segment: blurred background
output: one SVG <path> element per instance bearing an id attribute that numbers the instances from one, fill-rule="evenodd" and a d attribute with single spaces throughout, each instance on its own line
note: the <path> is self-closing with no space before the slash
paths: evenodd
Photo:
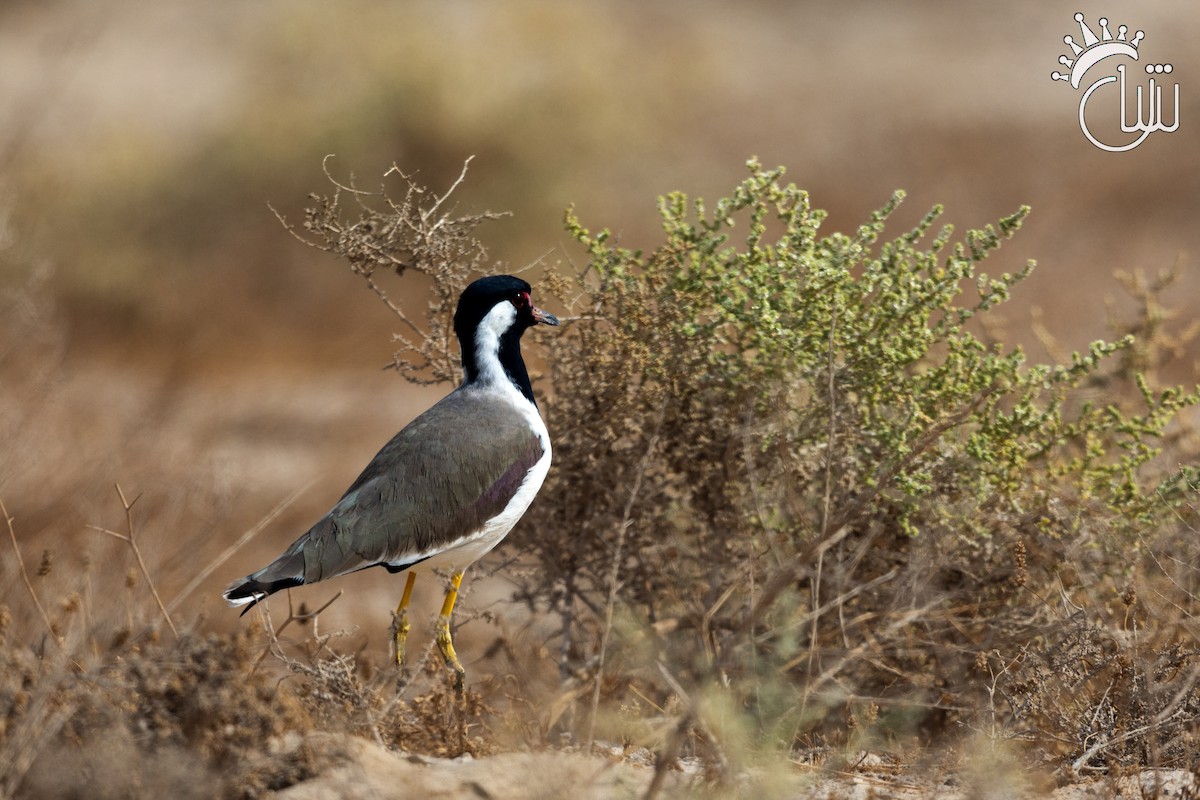
<path id="1" fill-rule="evenodd" d="M 382 443 L 446 389 L 409 387 L 388 370 L 395 319 L 339 261 L 294 241 L 267 206 L 298 223 L 310 192 L 328 191 L 321 158 L 340 179 L 375 189 L 393 164 L 440 191 L 474 155 L 457 209 L 514 212 L 479 231 L 499 265 L 544 269 L 583 258 L 562 232 L 563 209 L 574 203 L 585 225 L 612 229 L 628 247 L 657 243 L 655 197 L 674 189 L 715 200 L 743 178 L 748 156 L 780 166 L 830 214 L 825 231 L 852 231 L 898 187 L 909 192 L 892 232 L 904 231 L 937 202 L 961 232 L 1030 204 L 1034 214 L 988 270 L 1017 271 L 1031 257 L 1040 263 L 1006 310 L 1004 338 L 1044 361 L 1105 335 L 1108 315 L 1132 310 L 1113 272 L 1183 267 L 1171 296 L 1187 324 L 1200 293 L 1195 264 L 1200 250 L 1200 9 L 1185 0 L 1130 3 L 740 2 L 338 2 L 191 0 L 155 3 L 32 0 L 0 4 L 0 492 L 25 555 L 89 577 L 86 592 L 108 592 L 130 563 L 120 543 L 86 526 L 125 530 L 114 482 L 131 498 L 143 548 L 177 616 L 223 626 L 236 621 L 217 596 L 227 582 L 261 565 L 328 509 Z M 1155 133 L 1131 153 L 1106 153 L 1085 141 L 1077 120 L 1080 91 L 1052 79 L 1067 33 L 1082 41 L 1076 10 L 1099 35 L 1098 17 L 1145 32 L 1132 82 L 1145 84 L 1144 63 L 1171 62 L 1180 89 L 1179 130 Z M 395 578 L 365 573 L 327 615 L 332 626 L 359 624 L 381 655 Z M 189 594 L 180 594 L 191 578 L 289 497 L 284 511 Z M 1116 117 L 1116 94 L 1098 94 L 1091 110 L 1098 131 Z M 400 280 L 388 290 L 404 302 L 421 302 L 419 283 Z M 1183 350 L 1175 380 L 1194 381 L 1194 353 Z M 1048 356 L 1033 330 L 1038 319 L 1062 351 Z M 5 545 L 0 564 L 11 586 L 16 563 Z M 341 586 L 306 589 L 318 603 Z"/>

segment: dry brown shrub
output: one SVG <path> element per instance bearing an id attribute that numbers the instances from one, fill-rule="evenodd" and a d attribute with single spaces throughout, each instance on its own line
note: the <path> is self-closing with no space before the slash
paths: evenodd
<path id="1" fill-rule="evenodd" d="M 161 797 L 168 791 L 182 797 L 258 797 L 268 790 L 292 784 L 312 774 L 310 755 L 300 747 L 301 735 L 313 726 L 299 701 L 267 676 L 249 677 L 259 653 L 252 630 L 230 636 L 184 632 L 178 640 L 164 640 L 147 628 L 96 655 L 82 650 L 72 656 L 52 645 L 40 654 L 28 648 L 6 647 L 0 698 L 5 735 L 0 738 L 10 771 L 6 794 L 21 797 L 66 797 L 84 794 L 101 797 Z"/>

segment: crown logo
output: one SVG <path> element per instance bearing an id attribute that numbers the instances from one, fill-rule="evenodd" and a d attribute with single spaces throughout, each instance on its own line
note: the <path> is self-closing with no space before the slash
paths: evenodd
<path id="1" fill-rule="evenodd" d="M 1060 56 L 1059 62 L 1071 71 L 1066 74 L 1054 70 L 1051 75 L 1054 80 L 1069 81 L 1073 88 L 1078 89 L 1084 75 L 1089 68 L 1103 59 L 1115 55 L 1125 55 L 1138 60 L 1138 47 L 1145 34 L 1140 30 L 1136 31 L 1131 41 L 1127 39 L 1128 26 L 1119 25 L 1117 36 L 1114 38 L 1108 27 L 1108 19 L 1101 17 L 1098 21 L 1103 34 L 1099 37 L 1086 25 L 1082 12 L 1078 12 L 1073 16 L 1080 27 L 1084 45 L 1078 44 L 1068 33 L 1063 40 L 1072 50 L 1074 58 L 1067 55 Z"/>

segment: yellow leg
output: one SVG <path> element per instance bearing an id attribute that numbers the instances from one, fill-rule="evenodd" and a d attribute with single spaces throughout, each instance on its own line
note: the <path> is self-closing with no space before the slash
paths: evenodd
<path id="1" fill-rule="evenodd" d="M 407 581 L 399 604 L 393 615 L 393 623 L 392 630 L 395 647 L 395 653 L 397 668 L 402 669 L 404 665 L 406 637 L 411 628 L 407 614 L 407 608 L 409 604 L 415 579 L 415 572 L 410 571 L 407 576 Z"/>
<path id="2" fill-rule="evenodd" d="M 451 586 L 446 595 L 436 628 L 436 640 L 446 664 L 453 668 L 456 673 L 456 679 L 455 688 L 461 690 L 465 674 L 465 670 L 458 658 L 453 645 L 450 630 L 450 620 L 462 579 L 463 574 L 460 570 L 451 575 Z"/>

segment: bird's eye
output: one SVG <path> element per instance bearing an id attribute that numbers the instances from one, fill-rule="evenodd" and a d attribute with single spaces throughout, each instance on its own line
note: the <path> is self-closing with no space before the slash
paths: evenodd
<path id="1" fill-rule="evenodd" d="M 512 298 L 512 302 L 515 307 L 519 309 L 523 309 L 529 307 L 530 303 L 530 297 L 528 293 L 524 292 L 519 292 Z"/>

